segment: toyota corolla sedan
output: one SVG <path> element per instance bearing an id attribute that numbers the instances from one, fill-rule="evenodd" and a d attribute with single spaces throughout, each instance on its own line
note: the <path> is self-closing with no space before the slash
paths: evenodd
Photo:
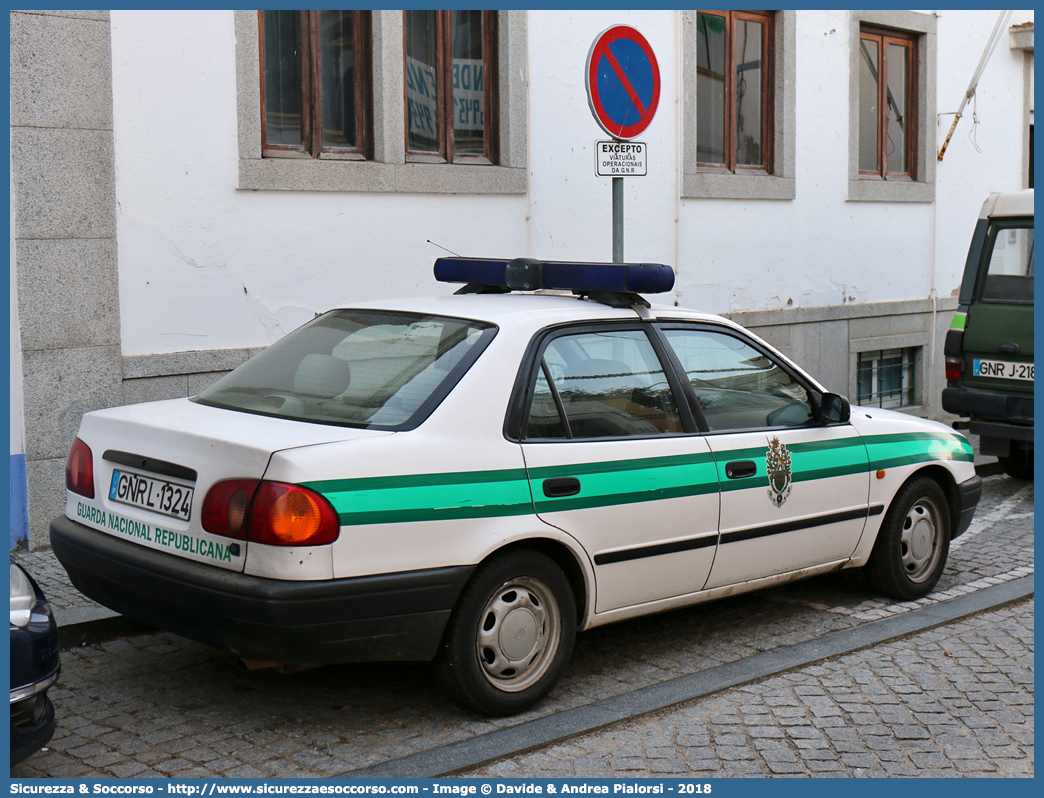
<path id="1" fill-rule="evenodd" d="M 675 307 L 651 305 L 641 294 L 671 290 L 674 271 L 659 264 L 604 264 L 447 258 L 435 262 L 436 279 L 466 285 L 452 296 L 370 303 L 330 311 L 294 331 L 195 397 L 86 413 L 67 460 L 67 512 L 50 525 L 53 549 L 79 591 L 119 612 L 234 653 L 253 664 L 432 659 L 443 687 L 462 706 L 490 715 L 519 713 L 546 696 L 566 668 L 577 631 L 845 568 L 864 568 L 874 589 L 897 599 L 916 599 L 930 592 L 944 569 L 950 542 L 968 528 L 981 491 L 968 440 L 946 426 L 882 409 L 853 408 L 763 341 L 724 318 Z"/>

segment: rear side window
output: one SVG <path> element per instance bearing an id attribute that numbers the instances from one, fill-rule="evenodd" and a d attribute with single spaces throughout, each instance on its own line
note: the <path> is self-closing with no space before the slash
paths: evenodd
<path id="1" fill-rule="evenodd" d="M 984 301 L 1032 303 L 1034 287 L 1034 231 L 1032 226 L 998 226 L 993 229 L 988 245 L 988 263 L 980 296 Z"/>
<path id="2" fill-rule="evenodd" d="M 544 349 L 525 429 L 527 439 L 581 439 L 642 437 L 684 432 L 674 395 L 660 361 L 646 333 L 638 330 L 621 330 L 562 335 L 551 340 Z"/>
<path id="3" fill-rule="evenodd" d="M 294 331 L 230 373 L 195 398 L 200 403 L 233 410 L 327 424 L 384 429 L 410 429 L 424 420 L 459 380 L 496 333 L 493 325 L 461 319 L 386 311 L 341 310 L 330 312 Z"/>

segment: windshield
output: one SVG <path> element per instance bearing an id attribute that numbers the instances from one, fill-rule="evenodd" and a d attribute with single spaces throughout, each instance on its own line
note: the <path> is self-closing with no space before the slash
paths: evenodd
<path id="1" fill-rule="evenodd" d="M 493 337 L 497 328 L 482 322 L 418 314 L 373 310 L 341 310 L 328 313 L 292 332 L 221 379 L 194 399 L 200 403 L 233 410 L 329 424 L 374 428 L 408 429 L 418 425 L 444 398 Z"/>

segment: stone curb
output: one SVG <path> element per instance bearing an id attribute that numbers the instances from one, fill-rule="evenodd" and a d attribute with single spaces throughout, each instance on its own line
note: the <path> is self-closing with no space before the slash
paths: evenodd
<path id="1" fill-rule="evenodd" d="M 963 596 L 851 628 L 827 634 L 816 639 L 768 651 L 590 704 L 369 767 L 338 774 L 336 778 L 429 778 L 448 775 L 460 770 L 557 742 L 569 737 L 594 731 L 607 725 L 851 652 L 927 630 L 976 614 L 1027 598 L 1034 594 L 1033 576 L 1027 576 Z"/>

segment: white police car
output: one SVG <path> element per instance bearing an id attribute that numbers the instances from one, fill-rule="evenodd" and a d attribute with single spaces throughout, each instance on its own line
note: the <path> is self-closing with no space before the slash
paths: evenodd
<path id="1" fill-rule="evenodd" d="M 675 307 L 652 307 L 634 291 L 669 291 L 674 272 L 657 264 L 593 264 L 446 258 L 435 262 L 437 279 L 468 284 L 454 296 L 375 303 L 329 312 L 299 328 L 195 397 L 86 413 L 67 463 L 68 508 L 50 527 L 54 551 L 82 593 L 122 613 L 256 661 L 291 663 L 434 659 L 441 681 L 456 701 L 487 714 L 511 714 L 532 706 L 552 688 L 566 666 L 578 630 L 844 568 L 864 567 L 877 590 L 904 600 L 926 595 L 940 578 L 951 540 L 968 528 L 981 490 L 968 440 L 944 426 L 881 409 L 854 409 L 757 338 L 725 319 Z M 542 288 L 574 290 L 579 296 L 519 293 Z"/>

